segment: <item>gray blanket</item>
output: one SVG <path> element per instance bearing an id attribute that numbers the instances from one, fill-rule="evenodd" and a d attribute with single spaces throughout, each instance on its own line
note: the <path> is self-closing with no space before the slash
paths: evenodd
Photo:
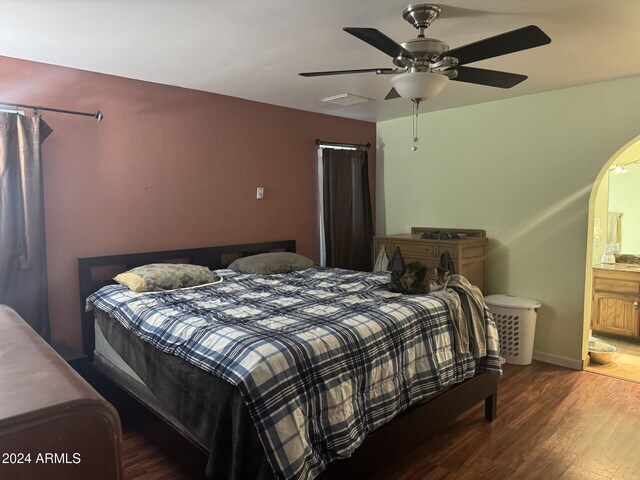
<path id="1" fill-rule="evenodd" d="M 479 288 L 473 285 L 463 276 L 454 274 L 450 276 L 446 290 L 431 293 L 446 302 L 452 315 L 456 353 L 463 354 L 470 352 L 475 359 L 481 358 L 487 355 L 484 321 L 485 309 L 484 298 Z"/>
<path id="2" fill-rule="evenodd" d="M 267 460 L 252 420 L 237 387 L 173 355 L 161 352 L 129 332 L 119 323 L 100 310 L 96 310 L 96 317 L 101 329 L 111 346 L 133 369 L 160 401 L 164 409 L 177 418 L 209 451 L 209 459 L 206 470 L 206 478 L 232 480 L 272 480 L 274 476 Z"/>

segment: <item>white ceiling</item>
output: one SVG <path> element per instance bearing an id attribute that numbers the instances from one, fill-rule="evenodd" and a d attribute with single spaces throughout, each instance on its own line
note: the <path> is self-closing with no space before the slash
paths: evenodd
<path id="1" fill-rule="evenodd" d="M 1 0 L 0 55 L 8 56 L 201 90 L 310 111 L 372 121 L 378 121 L 411 115 L 411 103 L 405 99 L 383 100 L 390 87 L 389 76 L 368 74 L 314 78 L 298 77 L 298 72 L 309 71 L 393 67 L 390 57 L 341 30 L 343 26 L 376 28 L 400 43 L 413 38 L 417 32 L 400 16 L 408 0 L 103 0 Z M 536 24 L 553 39 L 550 45 L 479 62 L 472 66 L 529 75 L 529 80 L 509 90 L 451 81 L 442 93 L 420 108 L 424 111 L 451 108 L 640 74 L 640 0 L 446 0 L 441 17 L 427 30 L 427 35 L 447 42 L 452 48 L 530 24 Z M 318 103 L 321 98 L 347 92 L 376 99 L 372 102 L 346 107 Z"/>

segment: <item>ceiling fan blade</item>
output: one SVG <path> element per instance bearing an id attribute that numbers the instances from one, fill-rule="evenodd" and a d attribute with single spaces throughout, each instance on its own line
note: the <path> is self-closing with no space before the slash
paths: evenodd
<path id="1" fill-rule="evenodd" d="M 520 51 L 544 45 L 550 43 L 551 39 L 538 27 L 534 25 L 524 27 L 475 42 L 467 45 L 452 49 L 444 53 L 444 55 L 458 58 L 460 66 L 461 65 Z"/>
<path id="2" fill-rule="evenodd" d="M 325 76 L 336 75 L 350 74 L 378 72 L 383 73 L 392 72 L 396 69 L 388 68 L 372 68 L 370 69 L 342 70 L 338 71 L 307 72 L 299 73 L 300 76 L 307 77 Z"/>
<path id="3" fill-rule="evenodd" d="M 392 88 L 388 93 L 385 98 L 385 100 L 400 98 L 400 96 L 398 92 L 397 92 L 395 88 Z"/>
<path id="4" fill-rule="evenodd" d="M 409 58 L 414 58 L 411 53 L 396 42 L 378 30 L 373 28 L 344 27 L 343 30 L 385 53 L 393 58 L 401 56 Z"/>
<path id="5" fill-rule="evenodd" d="M 455 67 L 458 72 L 458 76 L 451 80 L 502 88 L 510 88 L 520 83 L 528 78 L 526 75 L 516 74 L 506 72 L 462 66 Z"/>

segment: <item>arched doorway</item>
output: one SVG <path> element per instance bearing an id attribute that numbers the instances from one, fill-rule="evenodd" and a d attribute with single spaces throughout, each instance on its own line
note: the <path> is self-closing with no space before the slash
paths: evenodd
<path id="1" fill-rule="evenodd" d="M 624 166 L 633 165 L 640 170 L 640 165 L 636 165 L 640 159 L 640 134 L 615 152 L 602 168 L 594 182 L 591 193 L 589 203 L 588 229 L 586 255 L 585 285 L 582 354 L 582 359 L 588 359 L 589 338 L 592 315 L 593 265 L 598 263 L 604 249 L 604 244 L 607 238 L 607 219 L 609 211 L 608 205 L 609 189 L 609 176 L 617 175 L 612 169 L 617 165 L 619 170 Z M 587 366 L 585 361 L 582 366 Z M 640 254 L 640 251 L 632 253 Z"/>

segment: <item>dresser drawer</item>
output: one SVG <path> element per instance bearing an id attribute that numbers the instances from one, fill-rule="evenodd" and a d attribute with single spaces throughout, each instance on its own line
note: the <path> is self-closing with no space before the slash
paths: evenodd
<path id="1" fill-rule="evenodd" d="M 452 258 L 456 258 L 457 256 L 458 248 L 455 246 L 447 244 L 438 244 L 437 247 L 437 251 L 436 256 L 439 258 L 443 253 L 448 252 L 449 254 Z"/>
<path id="2" fill-rule="evenodd" d="M 640 284 L 636 281 L 632 281 L 610 278 L 606 278 L 595 277 L 593 286 L 595 291 L 628 294 L 640 294 Z"/>
<path id="3" fill-rule="evenodd" d="M 465 259 L 470 259 L 475 258 L 484 257 L 486 253 L 485 245 L 474 245 L 476 246 L 463 247 L 463 255 Z"/>
<path id="4" fill-rule="evenodd" d="M 376 259 L 381 247 L 384 246 L 386 254 L 390 257 L 392 256 L 395 249 L 393 247 L 393 243 L 391 240 L 381 239 L 376 238 L 374 245 L 374 259 Z"/>
<path id="5" fill-rule="evenodd" d="M 422 242 L 404 242 L 394 241 L 393 243 L 394 251 L 396 247 L 400 247 L 403 257 L 434 258 L 435 258 L 436 254 L 436 246 L 434 243 Z"/>

